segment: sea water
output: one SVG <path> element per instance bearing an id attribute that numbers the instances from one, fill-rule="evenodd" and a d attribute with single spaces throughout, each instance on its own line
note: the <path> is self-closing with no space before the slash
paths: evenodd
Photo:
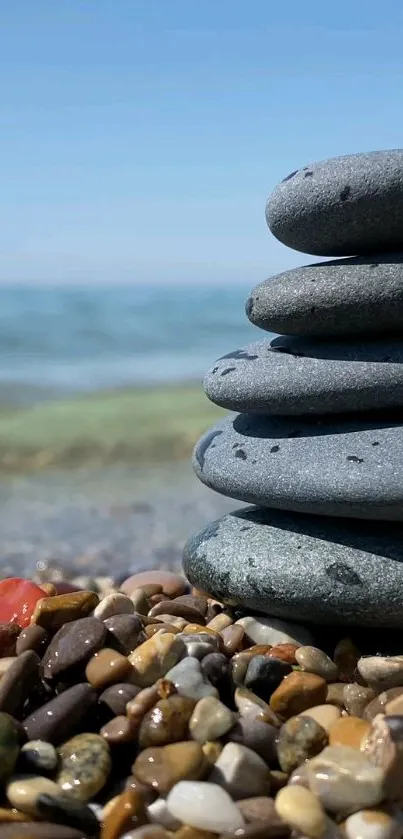
<path id="1" fill-rule="evenodd" d="M 63 287 L 0 287 L 0 404 L 28 404 L 44 396 L 60 396 L 105 389 L 194 380 L 199 380 L 216 358 L 264 335 L 248 322 L 244 309 L 244 303 L 250 289 L 249 285 L 228 287 L 190 285 L 181 287 L 157 286 L 111 286 Z"/>

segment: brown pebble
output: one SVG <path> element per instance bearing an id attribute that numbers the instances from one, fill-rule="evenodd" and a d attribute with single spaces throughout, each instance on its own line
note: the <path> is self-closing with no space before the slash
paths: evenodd
<path id="1" fill-rule="evenodd" d="M 40 586 L 47 596 L 53 596 L 62 593 L 57 591 L 56 587 L 53 583 L 47 582 L 49 583 L 42 583 Z"/>
<path id="2" fill-rule="evenodd" d="M 298 715 L 292 717 L 285 722 L 280 730 L 277 741 L 277 751 L 278 759 L 281 769 L 289 774 L 305 761 L 313 757 L 323 750 L 328 744 L 328 734 L 322 726 L 309 716 Z"/>
<path id="3" fill-rule="evenodd" d="M 162 594 L 155 594 L 148 597 L 149 603 L 151 608 L 152 608 L 160 603 L 164 602 L 166 600 L 166 596 L 165 595 L 161 593 Z"/>
<path id="4" fill-rule="evenodd" d="M 150 584 L 145 584 L 140 588 L 147 597 L 151 597 L 157 594 L 163 593 L 163 588 L 161 584 L 153 583 L 148 583 Z"/>
<path id="5" fill-rule="evenodd" d="M 138 735 L 138 725 L 135 720 L 130 720 L 126 715 L 119 715 L 108 722 L 101 728 L 100 733 L 101 735 L 111 746 L 126 743 L 136 742 Z"/>
<path id="6" fill-rule="evenodd" d="M 133 699 L 141 691 L 138 687 L 129 683 L 125 682 L 115 684 L 105 689 L 99 698 L 99 704 L 106 706 L 112 713 L 115 716 L 125 715 L 127 703 Z"/>
<path id="7" fill-rule="evenodd" d="M 171 743 L 185 740 L 189 734 L 189 721 L 197 701 L 177 694 L 158 701 L 151 710 L 146 713 L 141 722 L 138 739 L 141 749 L 153 746 L 164 746 Z"/>
<path id="8" fill-rule="evenodd" d="M 83 839 L 83 831 L 57 824 L 46 822 L 29 822 L 25 821 L 25 823 L 2 825 L 1 830 L 1 839 Z"/>
<path id="9" fill-rule="evenodd" d="M 153 787 L 162 795 L 167 794 L 172 787 L 181 780 L 199 780 L 208 765 L 207 760 L 199 743 L 192 741 L 185 741 L 158 748 L 147 748 L 139 754 L 132 768 L 133 773 L 141 781 Z"/>
<path id="10" fill-rule="evenodd" d="M 295 655 L 299 647 L 297 645 L 289 643 L 285 643 L 283 644 L 278 644 L 272 647 L 267 653 L 269 657 L 274 657 L 292 665 L 296 665 L 297 663 Z"/>
<path id="11" fill-rule="evenodd" d="M 118 682 L 122 682 L 129 674 L 131 670 L 131 666 L 128 658 L 116 651 L 105 647 L 99 651 L 91 658 L 86 667 L 85 674 L 88 681 L 94 688 L 99 689 Z"/>
<path id="12" fill-rule="evenodd" d="M 81 683 L 72 686 L 46 703 L 38 707 L 24 720 L 23 724 L 28 740 L 44 740 L 54 744 L 58 743 L 74 734 L 91 707 L 95 705 L 98 696 L 88 683 Z"/>
<path id="13" fill-rule="evenodd" d="M 137 790 L 127 790 L 117 797 L 106 818 L 103 823 L 100 839 L 118 839 L 124 833 L 145 824 L 147 821 L 143 799 Z"/>
<path id="14" fill-rule="evenodd" d="M 16 646 L 19 635 L 21 631 L 19 626 L 17 624 L 10 622 L 0 623 L 0 658 L 7 657 L 12 657 L 18 654 L 16 651 Z"/>
<path id="15" fill-rule="evenodd" d="M 219 614 L 215 615 L 212 619 L 207 622 L 207 628 L 211 629 L 217 632 L 222 632 L 226 628 L 230 627 L 234 622 L 233 618 L 224 612 L 220 612 Z"/>
<path id="16" fill-rule="evenodd" d="M 175 604 L 182 604 L 188 606 L 197 610 L 204 616 L 206 615 L 208 604 L 207 597 L 203 595 L 198 595 L 186 594 L 174 598 L 172 602 Z"/>
<path id="17" fill-rule="evenodd" d="M 333 660 L 339 671 L 339 677 L 341 681 L 348 682 L 356 681 L 357 671 L 357 664 L 360 657 L 360 653 L 349 637 L 339 641 L 335 649 Z"/>
<path id="18" fill-rule="evenodd" d="M 10 666 L 5 674 L 0 681 L 0 710 L 18 717 L 24 703 L 39 680 L 40 657 L 34 652 L 30 650 L 19 655 Z"/>
<path id="19" fill-rule="evenodd" d="M 164 593 L 169 597 L 175 597 L 185 593 L 186 587 L 186 582 L 184 578 L 171 572 L 162 570 L 150 570 L 137 573 L 126 579 L 120 587 L 121 591 L 130 595 L 132 590 L 151 583 L 155 583 L 161 585 Z"/>
<path id="20" fill-rule="evenodd" d="M 139 615 L 129 614 L 118 614 L 106 619 L 103 623 L 107 631 L 106 643 L 108 647 L 115 649 L 123 655 L 128 655 L 141 643 L 145 640 L 142 621 Z"/>
<path id="21" fill-rule="evenodd" d="M 182 825 L 174 834 L 175 839 L 216 839 L 217 834 L 187 825 Z"/>
<path id="22" fill-rule="evenodd" d="M 173 625 L 165 623 L 161 623 L 159 624 L 146 626 L 144 631 L 147 638 L 150 638 L 158 632 L 169 632 L 175 634 L 179 634 L 180 630 L 179 628 Z"/>
<path id="23" fill-rule="evenodd" d="M 382 692 L 376 696 L 367 704 L 363 713 L 363 718 L 371 722 L 377 715 L 381 713 L 385 714 L 385 709 L 387 704 L 403 695 L 403 687 L 395 687 Z"/>
<path id="24" fill-rule="evenodd" d="M 184 629 L 187 624 L 186 620 L 182 618 L 171 615 L 166 615 L 162 614 L 153 619 L 146 619 L 152 621 L 154 625 L 164 624 L 165 631 L 170 631 L 166 629 L 166 625 L 173 626 L 180 632 Z"/>
<path id="25" fill-rule="evenodd" d="M 150 608 L 148 598 L 143 590 L 140 588 L 133 591 L 130 596 L 136 612 L 142 615 L 147 615 Z"/>
<path id="26" fill-rule="evenodd" d="M 31 618 L 31 625 L 39 625 L 52 634 L 60 629 L 65 623 L 87 617 L 95 608 L 99 602 L 99 596 L 93 592 L 85 591 L 78 591 L 49 597 L 45 597 L 37 602 Z"/>
<path id="27" fill-rule="evenodd" d="M 126 707 L 126 713 L 129 718 L 135 720 L 139 723 L 147 711 L 154 706 L 159 699 L 160 698 L 157 685 L 155 682 L 152 686 L 142 689 L 133 699 L 129 701 Z"/>
<path id="28" fill-rule="evenodd" d="M 155 683 L 157 689 L 158 695 L 160 699 L 166 699 L 171 696 L 177 694 L 177 690 L 176 686 L 172 682 L 165 678 L 161 678 Z"/>
<path id="29" fill-rule="evenodd" d="M 204 615 L 196 608 L 185 604 L 179 603 L 175 600 L 162 600 L 152 607 L 149 613 L 149 617 L 155 617 L 160 614 L 171 614 L 175 616 L 183 618 L 189 622 L 191 622 L 204 625 Z"/>
<path id="30" fill-rule="evenodd" d="M 328 682 L 335 682 L 338 678 L 338 670 L 337 666 L 329 657 L 325 652 L 318 648 L 313 646 L 308 645 L 299 647 L 295 655 L 298 665 L 302 667 L 303 671 L 310 672 L 322 677 Z"/>
<path id="31" fill-rule="evenodd" d="M 262 796 L 255 797 L 239 800 L 236 803 L 244 818 L 246 823 L 263 822 L 269 822 L 280 827 L 284 827 L 285 823 L 278 815 L 276 811 L 273 798 Z"/>
<path id="32" fill-rule="evenodd" d="M 158 633 L 136 648 L 129 656 L 129 660 L 133 667 L 133 682 L 141 687 L 145 687 L 153 685 L 157 679 L 164 677 L 167 672 L 182 658 L 186 651 L 186 649 L 182 641 L 173 633 L 163 632 L 165 633 Z"/>
<path id="33" fill-rule="evenodd" d="M 232 625 L 225 628 L 220 632 L 223 642 L 223 652 L 229 656 L 231 656 L 236 652 L 242 649 L 242 645 L 245 634 L 244 629 L 238 625 Z"/>
<path id="34" fill-rule="evenodd" d="M 327 684 L 324 679 L 314 674 L 295 671 L 283 679 L 279 687 L 275 690 L 270 699 L 270 708 L 281 718 L 286 719 L 302 712 L 313 705 L 324 703 L 327 691 Z"/>
<path id="35" fill-rule="evenodd" d="M 331 727 L 329 733 L 329 741 L 330 745 L 340 745 L 349 746 L 353 748 L 360 749 L 361 743 L 363 739 L 368 733 L 370 729 L 370 723 L 367 721 L 355 716 L 348 716 L 339 718 Z"/>
<path id="36" fill-rule="evenodd" d="M 36 652 L 40 656 L 42 656 L 50 640 L 48 632 L 40 626 L 32 625 L 23 629 L 18 637 L 16 644 L 16 653 L 18 656 L 29 650 Z"/>
<path id="37" fill-rule="evenodd" d="M 0 807 L 0 824 L 8 823 L 23 822 L 27 822 L 30 818 L 27 814 L 17 810 L 14 808 L 10 809 L 2 807 Z"/>

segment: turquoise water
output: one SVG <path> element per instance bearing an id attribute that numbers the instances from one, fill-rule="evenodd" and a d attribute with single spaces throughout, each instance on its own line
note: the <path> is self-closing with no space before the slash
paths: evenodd
<path id="1" fill-rule="evenodd" d="M 49 393 L 61 395 L 103 389 L 200 378 L 208 366 L 219 356 L 263 335 L 250 325 L 244 313 L 244 303 L 251 286 L 236 286 L 232 288 L 189 287 L 104 287 L 66 288 L 0 287 L 0 396 L 2 404 L 29 402 Z"/>

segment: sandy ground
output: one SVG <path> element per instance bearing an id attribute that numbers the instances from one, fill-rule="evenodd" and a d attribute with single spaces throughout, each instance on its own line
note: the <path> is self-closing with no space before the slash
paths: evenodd
<path id="1" fill-rule="evenodd" d="M 114 466 L 35 473 L 29 476 L 1 477 L 0 482 L 0 574 L 4 576 L 15 575 L 30 575 L 37 571 L 48 572 L 54 565 L 64 567 L 69 574 L 105 574 L 118 577 L 125 572 L 153 566 L 174 566 L 180 563 L 183 544 L 190 535 L 211 520 L 241 505 L 214 493 L 203 486 L 193 474 L 190 463 L 186 461 L 150 467 Z"/>

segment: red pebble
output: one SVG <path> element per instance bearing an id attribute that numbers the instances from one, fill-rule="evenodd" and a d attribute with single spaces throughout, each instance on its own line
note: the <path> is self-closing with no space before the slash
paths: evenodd
<path id="1" fill-rule="evenodd" d="M 22 628 L 28 626 L 37 601 L 45 597 L 44 590 L 31 581 L 21 578 L 10 578 L 0 581 L 0 622 L 10 622 L 18 624 Z"/>

